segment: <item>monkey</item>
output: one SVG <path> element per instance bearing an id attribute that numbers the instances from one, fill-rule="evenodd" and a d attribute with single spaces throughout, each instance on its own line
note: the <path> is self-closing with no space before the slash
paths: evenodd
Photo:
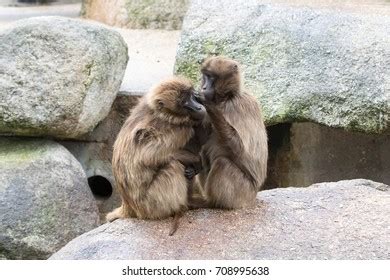
<path id="1" fill-rule="evenodd" d="M 209 123 L 212 127 L 211 133 L 201 152 L 203 168 L 198 177 L 206 196 L 198 207 L 220 208 L 227 209 L 235 209 L 248 207 L 254 204 L 257 194 L 265 180 L 267 171 L 268 150 L 267 141 L 267 134 L 260 106 L 256 99 L 243 88 L 239 65 L 236 61 L 220 56 L 207 58 L 201 65 L 201 72 L 202 76 L 200 94 L 196 99 L 204 104 L 207 112 Z"/>
<path id="2" fill-rule="evenodd" d="M 193 145 L 190 141 L 195 135 L 194 127 L 201 123 L 206 114 L 205 107 L 195 99 L 195 91 L 191 82 L 187 79 L 180 77 L 174 77 L 163 81 L 154 87 L 143 97 L 133 110 L 121 129 L 114 144 L 113 150 L 112 167 L 116 185 L 122 200 L 121 206 L 106 215 L 106 220 L 110 222 L 119 218 L 161 219 L 174 216 L 174 223 L 170 235 L 177 229 L 177 222 L 181 215 L 188 207 L 188 189 L 189 183 L 195 176 L 191 166 L 200 161 L 200 156 L 192 151 Z"/>

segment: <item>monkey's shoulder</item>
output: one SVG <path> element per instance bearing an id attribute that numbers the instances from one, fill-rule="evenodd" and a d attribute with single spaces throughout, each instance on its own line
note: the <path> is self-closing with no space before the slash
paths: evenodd
<path id="1" fill-rule="evenodd" d="M 135 144 L 139 144 L 137 145 L 148 143 L 152 141 L 152 140 L 156 138 L 156 132 L 153 128 L 149 127 L 136 127 L 134 131 L 134 137 L 133 137 Z"/>
<path id="2" fill-rule="evenodd" d="M 168 143 L 170 142 L 178 146 L 184 146 L 190 139 L 194 135 L 194 131 L 192 127 L 188 127 L 156 125 L 157 124 L 153 123 L 142 123 L 136 126 L 133 131 L 133 135 L 134 143 L 138 145 L 143 145 L 153 143 L 157 145 L 160 143 Z"/>

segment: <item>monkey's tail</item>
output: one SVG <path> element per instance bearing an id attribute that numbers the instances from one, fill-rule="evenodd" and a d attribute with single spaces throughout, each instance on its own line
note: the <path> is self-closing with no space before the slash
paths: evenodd
<path id="1" fill-rule="evenodd" d="M 176 232 L 178 228 L 180 223 L 180 219 L 183 215 L 184 212 L 182 211 L 178 212 L 176 212 L 173 217 L 169 234 L 169 236 L 173 236 L 175 232 Z"/>

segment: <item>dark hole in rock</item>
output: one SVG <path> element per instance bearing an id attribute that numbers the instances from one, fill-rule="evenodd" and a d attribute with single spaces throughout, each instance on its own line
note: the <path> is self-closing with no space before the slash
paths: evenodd
<path id="1" fill-rule="evenodd" d="M 95 197 L 107 199 L 108 198 L 112 195 L 113 189 L 111 183 L 105 177 L 97 175 L 98 176 L 93 176 L 88 178 L 88 183 L 92 192 L 93 193 Z"/>
<path id="2" fill-rule="evenodd" d="M 362 178 L 389 184 L 390 180 L 390 134 L 375 135 L 348 131 L 338 128 L 333 128 L 313 123 L 293 123 L 291 124 L 278 124 L 267 128 L 269 141 L 268 145 L 269 149 L 268 172 L 266 181 L 263 189 L 269 189 L 277 187 L 286 187 L 290 186 L 303 187 L 316 183 Z"/>
<path id="3" fill-rule="evenodd" d="M 282 150 L 287 148 L 290 140 L 290 133 L 291 123 L 283 123 L 267 127 L 268 143 L 269 156 L 268 163 L 267 178 L 265 183 L 263 189 L 270 189 L 281 186 L 276 178 L 281 175 L 278 173 L 278 169 L 276 165 L 276 159 L 277 153 Z"/>

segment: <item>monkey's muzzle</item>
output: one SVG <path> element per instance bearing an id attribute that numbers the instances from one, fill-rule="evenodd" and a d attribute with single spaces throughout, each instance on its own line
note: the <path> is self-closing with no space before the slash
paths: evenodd
<path id="1" fill-rule="evenodd" d="M 195 96 L 196 95 L 191 95 L 191 96 L 183 105 L 184 108 L 188 110 L 192 118 L 197 119 L 203 119 L 205 115 L 206 111 L 204 106 L 200 103 L 197 100 Z"/>

